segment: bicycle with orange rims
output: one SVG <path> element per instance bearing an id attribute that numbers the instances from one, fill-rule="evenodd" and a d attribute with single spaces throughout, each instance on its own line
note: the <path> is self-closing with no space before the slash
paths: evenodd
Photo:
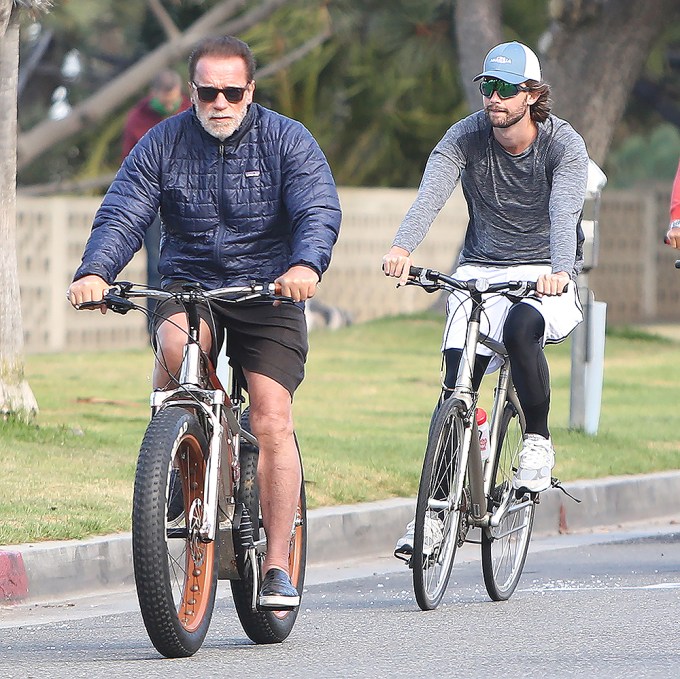
<path id="1" fill-rule="evenodd" d="M 171 389 L 151 393 L 151 418 L 142 442 L 137 463 L 133 496 L 132 541 L 135 578 L 140 609 L 147 632 L 155 648 L 166 657 L 191 657 L 203 644 L 212 618 L 218 579 L 229 579 L 234 603 L 245 633 L 258 644 L 282 642 L 292 630 L 300 607 L 282 611 L 258 609 L 257 598 L 267 546 L 262 520 L 257 483 L 258 450 L 256 438 L 250 433 L 246 398 L 233 372 L 230 377 L 231 389 L 226 392 L 208 355 L 201 349 L 198 305 L 214 300 L 233 304 L 260 299 L 287 303 L 292 300 L 279 296 L 275 284 L 228 287 L 207 291 L 191 285 L 175 292 L 117 281 L 100 301 L 83 304 L 80 309 L 104 306 L 122 315 L 133 309 L 148 313 L 145 306 L 134 303 L 134 298 L 173 299 L 184 305 L 189 327 L 179 376 Z M 306 567 L 307 526 L 305 489 L 303 480 L 290 536 L 289 569 L 292 585 L 302 594 Z"/>

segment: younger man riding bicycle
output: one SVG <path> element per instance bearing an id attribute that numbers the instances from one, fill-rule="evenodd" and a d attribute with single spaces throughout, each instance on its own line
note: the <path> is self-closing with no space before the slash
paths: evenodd
<path id="1" fill-rule="evenodd" d="M 480 331 L 505 344 L 510 357 L 512 377 L 526 420 L 526 433 L 513 487 L 539 493 L 550 487 L 555 455 L 548 426 L 551 382 L 543 345 L 562 341 L 583 318 L 574 280 L 583 266 L 581 216 L 586 190 L 588 156 L 583 138 L 567 123 L 550 113 L 550 86 L 542 80 L 539 58 L 527 47 L 515 41 L 495 46 L 485 58 L 483 71 L 474 79 L 479 80 L 484 109 L 452 125 L 430 155 L 415 202 L 408 211 L 382 264 L 386 275 L 406 281 L 411 263 L 410 255 L 425 236 L 434 219 L 460 180 L 469 210 L 469 223 L 455 276 L 460 279 L 485 278 L 493 282 L 512 280 L 536 280 L 538 296 L 514 304 L 503 296 L 490 299 L 486 304 Z M 445 359 L 444 393 L 455 385 L 467 323 L 465 307 L 453 293 L 447 302 L 447 318 L 442 347 Z M 483 347 L 475 362 L 474 384 L 477 389 L 485 372 L 497 368 L 490 350 Z M 407 555 L 413 551 L 413 523 L 396 545 L 396 554 Z"/>

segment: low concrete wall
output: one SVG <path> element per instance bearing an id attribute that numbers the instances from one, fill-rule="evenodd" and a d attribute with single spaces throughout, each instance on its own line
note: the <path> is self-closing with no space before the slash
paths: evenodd
<path id="1" fill-rule="evenodd" d="M 141 314 L 105 315 L 74 312 L 63 295 L 79 262 L 100 198 L 32 198 L 18 196 L 17 246 L 26 352 L 71 351 L 142 347 L 147 343 L 145 321 Z M 663 245 L 662 238 L 668 225 L 669 184 L 626 192 L 604 190 L 599 212 L 600 235 L 598 264 L 587 280 L 597 300 L 607 302 L 607 322 L 611 325 L 680 322 L 680 273 L 673 267 L 677 252 Z M 409 313 L 429 308 L 435 300 L 418 288 L 396 289 L 395 280 L 385 278 L 380 269 L 382 255 L 389 249 L 396 230 L 415 197 L 416 189 L 340 188 L 340 197 L 344 214 L 340 237 L 334 251 L 330 268 L 324 276 L 317 297 L 320 302 L 342 309 L 356 322 L 392 314 Z M 414 257 L 415 263 L 449 272 L 463 240 L 468 218 L 466 205 L 459 187 L 444 207 Z M 141 282 L 146 281 L 144 252 L 138 253 L 119 278 Z"/>

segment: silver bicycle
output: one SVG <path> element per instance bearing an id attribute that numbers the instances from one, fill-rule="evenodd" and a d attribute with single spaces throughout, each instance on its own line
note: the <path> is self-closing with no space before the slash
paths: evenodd
<path id="1" fill-rule="evenodd" d="M 446 591 L 457 549 L 471 539 L 467 536 L 472 528 L 481 528 L 481 551 L 484 582 L 489 596 L 494 600 L 506 600 L 512 595 L 521 576 L 530 540 L 538 494 L 514 491 L 512 487 L 512 479 L 517 466 L 525 429 L 524 417 L 512 383 L 509 360 L 505 346 L 480 332 L 484 299 L 491 295 L 504 295 L 516 302 L 535 291 L 535 282 L 519 281 L 492 283 L 484 279 L 460 280 L 430 269 L 411 267 L 409 285 L 417 285 L 428 291 L 463 291 L 472 302 L 465 341 L 455 387 L 450 395 L 438 408 L 431 423 L 417 498 L 413 552 L 409 564 L 412 569 L 415 595 L 421 609 L 430 610 L 437 607 Z M 482 462 L 475 414 L 479 396 L 473 385 L 472 377 L 477 349 L 480 344 L 491 349 L 503 359 L 496 384 L 489 428 L 489 458 Z"/>

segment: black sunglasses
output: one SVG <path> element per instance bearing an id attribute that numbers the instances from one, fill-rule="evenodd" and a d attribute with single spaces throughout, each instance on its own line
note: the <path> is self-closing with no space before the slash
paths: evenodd
<path id="1" fill-rule="evenodd" d="M 521 91 L 531 91 L 527 87 L 520 85 L 512 84 L 502 80 L 494 78 L 489 78 L 481 81 L 479 87 L 481 94 L 489 99 L 495 90 L 501 99 L 506 99 L 516 96 Z"/>
<path id="2" fill-rule="evenodd" d="M 219 88 L 204 86 L 198 86 L 194 81 L 192 83 L 196 90 L 198 98 L 200 101 L 205 103 L 214 102 L 219 94 L 221 92 L 229 103 L 237 103 L 241 102 L 248 87 L 248 84 L 244 87 L 233 87 Z"/>

